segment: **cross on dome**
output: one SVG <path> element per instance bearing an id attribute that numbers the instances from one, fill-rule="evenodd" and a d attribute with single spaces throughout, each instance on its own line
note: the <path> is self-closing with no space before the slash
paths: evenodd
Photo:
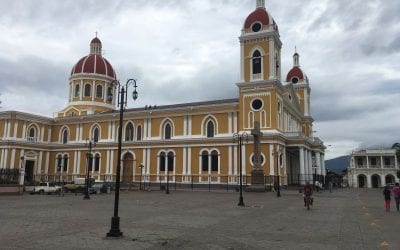
<path id="1" fill-rule="evenodd" d="M 256 8 L 265 8 L 265 0 L 256 0 Z"/>

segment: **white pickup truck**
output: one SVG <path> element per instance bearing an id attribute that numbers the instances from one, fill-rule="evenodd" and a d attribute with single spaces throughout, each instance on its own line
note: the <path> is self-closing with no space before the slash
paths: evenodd
<path id="1" fill-rule="evenodd" d="M 49 194 L 54 193 L 52 194 L 57 194 L 61 192 L 61 188 L 60 186 L 56 186 L 54 183 L 50 182 L 40 182 L 36 187 L 35 185 L 31 193 L 32 194 L 38 193 L 39 194 Z"/>

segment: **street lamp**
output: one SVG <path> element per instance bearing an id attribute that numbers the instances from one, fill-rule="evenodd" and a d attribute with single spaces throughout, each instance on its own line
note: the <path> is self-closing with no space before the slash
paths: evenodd
<path id="1" fill-rule="evenodd" d="M 87 165 L 86 172 L 85 191 L 85 195 L 83 199 L 87 199 L 86 200 L 90 199 L 89 190 L 89 167 L 94 165 L 92 164 L 93 160 L 92 149 L 94 147 L 96 143 L 94 141 L 87 139 L 86 142 L 86 146 L 88 147 L 89 151 L 87 154 Z"/>
<path id="2" fill-rule="evenodd" d="M 245 132 L 241 133 L 243 134 L 235 133 L 233 135 L 233 140 L 234 144 L 236 141 L 238 144 L 239 156 L 239 168 L 240 186 L 240 194 L 238 206 L 245 206 L 243 201 L 242 186 L 242 145 L 244 144 L 244 140 L 247 144 L 248 140 L 248 134 Z"/>
<path id="3" fill-rule="evenodd" d="M 117 104 L 120 108 L 119 113 L 119 117 L 118 140 L 117 165 L 116 178 L 115 195 L 114 210 L 114 214 L 111 220 L 111 230 L 107 233 L 107 237 L 119 237 L 123 234 L 120 230 L 120 219 L 118 215 L 119 201 L 120 182 L 121 162 L 122 135 L 123 115 L 124 109 L 127 105 L 127 98 L 128 86 L 133 83 L 134 89 L 132 93 L 132 97 L 135 102 L 138 96 L 136 80 L 132 79 L 128 79 L 126 83 L 122 84 L 117 80 L 112 81 L 111 84 L 114 83 L 118 86 L 118 100 Z"/>
<path id="4" fill-rule="evenodd" d="M 281 151 L 277 149 L 275 155 L 276 153 L 277 165 L 277 197 L 281 197 L 280 188 L 280 173 L 279 169 L 280 161 L 280 155 Z"/>
<path id="5" fill-rule="evenodd" d="M 61 196 L 64 196 L 64 168 L 66 167 L 67 163 L 67 162 L 69 158 L 68 156 L 64 156 L 66 157 L 62 157 L 61 175 Z"/>

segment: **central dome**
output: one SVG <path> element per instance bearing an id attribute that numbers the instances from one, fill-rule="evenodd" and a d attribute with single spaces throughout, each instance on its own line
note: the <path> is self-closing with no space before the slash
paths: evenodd
<path id="1" fill-rule="evenodd" d="M 96 37 L 91 40 L 90 46 L 90 54 L 81 58 L 73 67 L 71 71 L 71 77 L 75 75 L 88 74 L 102 75 L 116 80 L 116 75 L 114 70 L 112 66 L 101 54 L 101 46 L 102 48 L 101 41 Z"/>

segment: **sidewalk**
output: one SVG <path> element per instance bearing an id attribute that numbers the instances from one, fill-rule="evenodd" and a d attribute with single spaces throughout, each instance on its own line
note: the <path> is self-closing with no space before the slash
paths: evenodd
<path id="1" fill-rule="evenodd" d="M 344 189 L 331 192 L 315 193 L 315 201 L 311 210 L 307 211 L 303 204 L 302 195 L 296 190 L 281 191 L 282 197 L 277 198 L 275 193 L 243 193 L 245 207 L 238 207 L 239 192 L 207 192 L 173 191 L 168 195 L 159 191 L 145 191 L 121 192 L 119 215 L 121 219 L 121 230 L 125 236 L 119 239 L 112 239 L 105 237 L 110 228 L 114 202 L 114 195 L 92 195 L 90 200 L 83 200 L 81 195 L 66 194 L 64 197 L 51 195 L 29 195 L 0 197 L 0 235 L 1 249 L 400 249 L 399 229 L 400 213 L 395 211 L 385 212 L 383 197 L 380 190 L 359 190 Z"/>

